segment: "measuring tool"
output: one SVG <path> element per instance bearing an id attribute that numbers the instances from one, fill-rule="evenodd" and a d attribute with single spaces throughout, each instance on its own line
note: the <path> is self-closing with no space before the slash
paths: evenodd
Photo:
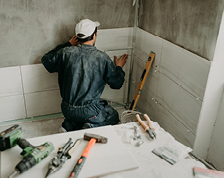
<path id="1" fill-rule="evenodd" d="M 151 67 L 152 63 L 153 62 L 155 58 L 155 54 L 154 52 L 150 52 L 150 54 L 148 58 L 148 61 L 147 61 L 144 69 L 141 76 L 140 81 L 137 88 L 136 92 L 134 96 L 134 100 L 133 98 L 130 108 L 130 110 L 134 110 L 136 106 L 138 100 L 140 96 L 140 94 L 142 90 L 144 84 L 149 71 Z"/>

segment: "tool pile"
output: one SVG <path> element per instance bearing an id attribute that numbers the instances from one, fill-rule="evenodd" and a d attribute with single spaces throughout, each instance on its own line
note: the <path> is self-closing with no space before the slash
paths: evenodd
<path id="1" fill-rule="evenodd" d="M 54 150 L 54 146 L 51 142 L 47 142 L 39 146 L 35 146 L 31 145 L 28 141 L 24 139 L 21 126 L 17 125 L 17 124 L 13 126 L 0 133 L 0 151 L 3 151 L 9 149 L 18 145 L 22 150 L 21 154 L 24 158 L 16 165 L 15 170 L 8 178 L 12 178 L 30 169 L 35 165 L 45 158 Z M 81 141 L 82 140 L 78 139 L 73 143 L 70 137 L 68 141 L 63 147 L 59 147 L 57 154 L 57 156 L 52 159 L 49 164 L 47 173 L 45 177 L 49 177 L 52 174 L 61 169 L 64 164 L 65 164 L 66 160 L 70 159 L 72 154 Z M 95 143 L 107 143 L 107 138 L 100 136 L 95 134 L 85 133 L 83 139 L 89 141 L 89 142 L 82 154 L 80 158 L 77 162 L 69 177 L 70 178 L 77 178 L 86 160 L 91 149 Z"/>

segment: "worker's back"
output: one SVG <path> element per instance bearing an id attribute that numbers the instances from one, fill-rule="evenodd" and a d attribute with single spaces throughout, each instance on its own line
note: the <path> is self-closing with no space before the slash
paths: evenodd
<path id="1" fill-rule="evenodd" d="M 76 46 L 67 47 L 62 50 L 63 55 L 62 56 L 62 61 L 60 67 L 58 71 L 59 79 L 59 83 L 62 99 L 70 105 L 77 106 L 89 104 L 94 101 L 99 100 L 105 86 L 106 82 L 104 78 L 106 74 L 106 67 L 108 62 L 111 62 L 111 59 L 104 53 L 98 50 L 97 50 L 95 46 L 80 44 Z"/>

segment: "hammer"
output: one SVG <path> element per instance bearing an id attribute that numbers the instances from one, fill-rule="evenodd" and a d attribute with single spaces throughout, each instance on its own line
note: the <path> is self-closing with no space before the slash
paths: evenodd
<path id="1" fill-rule="evenodd" d="M 96 143 L 105 143 L 103 144 L 107 143 L 107 141 L 108 139 L 99 135 L 89 133 L 85 133 L 84 136 L 84 140 L 88 140 L 89 142 L 82 154 L 78 161 L 77 162 L 69 177 L 70 178 L 77 178 L 86 160 L 91 149 L 95 144 Z"/>

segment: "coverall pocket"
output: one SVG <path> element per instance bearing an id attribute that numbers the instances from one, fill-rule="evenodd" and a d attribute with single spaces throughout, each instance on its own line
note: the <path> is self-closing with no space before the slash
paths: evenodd
<path id="1" fill-rule="evenodd" d="M 105 110 L 101 110 L 99 114 L 87 119 L 86 118 L 86 122 L 93 123 L 94 124 L 101 123 L 105 121 Z"/>

